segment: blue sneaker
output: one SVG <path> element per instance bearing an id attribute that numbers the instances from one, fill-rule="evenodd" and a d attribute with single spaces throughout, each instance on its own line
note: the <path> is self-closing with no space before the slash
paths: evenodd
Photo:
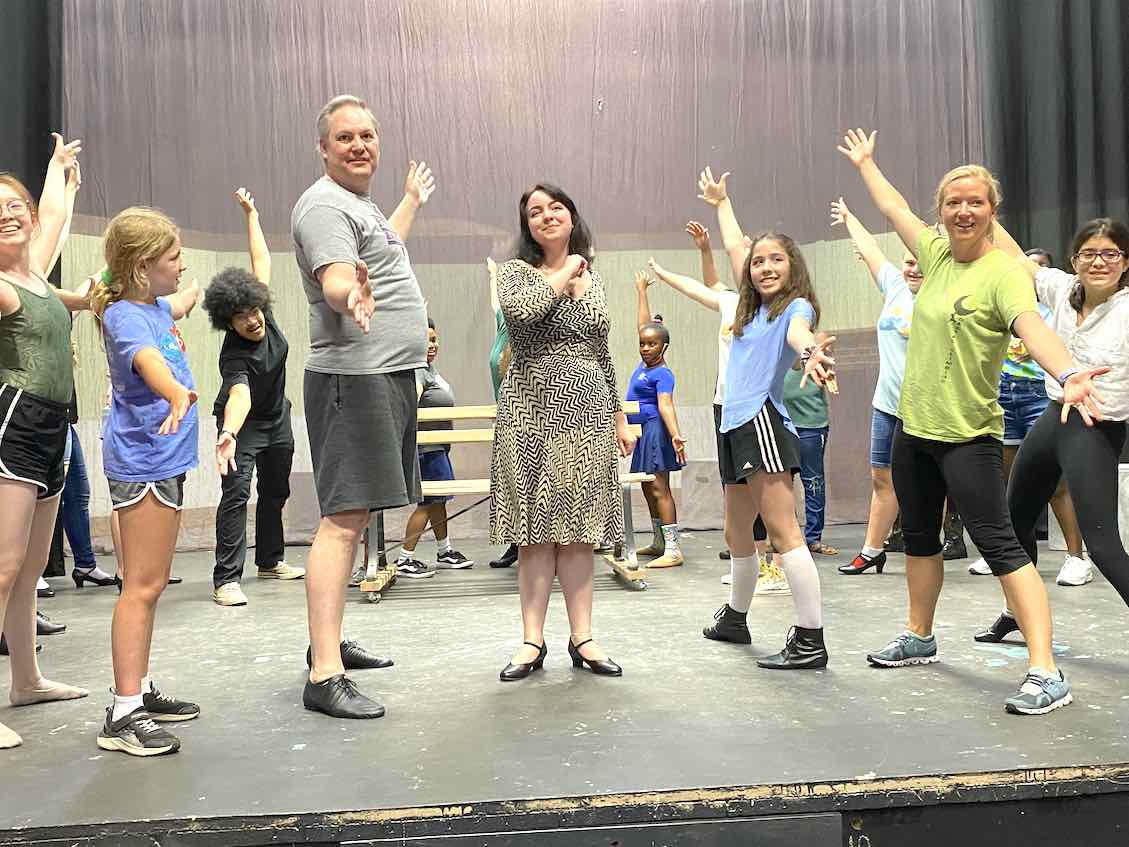
<path id="1" fill-rule="evenodd" d="M 879 667 L 901 667 L 913 665 L 934 663 L 938 661 L 936 641 L 935 637 L 922 638 L 910 632 L 904 632 L 878 652 L 867 654 L 867 661 L 872 665 Z"/>
<path id="2" fill-rule="evenodd" d="M 1006 700 L 1005 705 L 1006 711 L 1013 714 L 1034 715 L 1041 715 L 1070 704 L 1073 700 L 1070 685 L 1060 670 L 1055 675 L 1049 676 L 1035 672 L 1028 672 L 1016 694 Z"/>

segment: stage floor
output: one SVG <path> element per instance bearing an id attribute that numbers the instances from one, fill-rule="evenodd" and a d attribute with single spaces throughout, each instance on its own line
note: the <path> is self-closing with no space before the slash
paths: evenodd
<path id="1" fill-rule="evenodd" d="M 168 589 L 159 610 L 151 670 L 163 690 L 201 703 L 202 719 L 174 727 L 184 744 L 179 754 L 145 761 L 97 749 L 94 740 L 110 697 L 109 620 L 116 592 L 53 580 L 58 596 L 41 602 L 41 610 L 69 626 L 66 634 L 45 638 L 41 662 L 46 676 L 92 689 L 85 700 L 0 710 L 0 719 L 25 737 L 22 748 L 0 752 L 0 843 L 6 830 L 145 820 L 289 815 L 742 786 L 798 784 L 1129 763 L 1129 614 L 1103 578 L 1078 589 L 1053 585 L 1062 554 L 1044 552 L 1042 569 L 1055 610 L 1056 652 L 1075 689 L 1076 704 L 1045 717 L 1009 717 L 1002 706 L 1027 669 L 1023 645 L 975 645 L 970 635 L 995 617 L 1002 603 L 996 580 L 967 574 L 967 560 L 950 563 L 938 618 L 941 663 L 921 668 L 872 670 L 863 656 L 900 632 L 906 607 L 902 557 L 893 555 L 884 575 L 840 576 L 833 569 L 855 552 L 863 527 L 837 527 L 824 538 L 845 551 L 837 558 L 820 557 L 831 665 L 822 672 L 776 673 L 757 669 L 752 658 L 779 649 L 791 619 L 791 597 L 757 597 L 750 612 L 751 648 L 706 641 L 699 632 L 727 597 L 719 532 L 689 534 L 685 541 L 687 566 L 651 573 L 648 591 L 623 591 L 597 560 L 596 633 L 625 671 L 623 679 L 598 678 L 572 667 L 565 653 L 568 624 L 559 592 L 550 604 L 546 669 L 523 683 L 501 684 L 496 676 L 521 637 L 514 571 L 487 568 L 492 549 L 476 543 L 462 548 L 479 562 L 471 571 L 444 571 L 432 580 L 398 582 L 378 606 L 351 592 L 345 621 L 348 635 L 396 659 L 395 668 L 353 674 L 362 689 L 387 704 L 388 715 L 377 721 L 343 722 L 305 711 L 300 704 L 306 642 L 303 583 L 244 580 L 249 606 L 223 609 L 212 603 L 208 553 L 181 555 L 173 568 L 186 582 Z M 302 564 L 308 549 L 292 548 L 289 561 Z"/>

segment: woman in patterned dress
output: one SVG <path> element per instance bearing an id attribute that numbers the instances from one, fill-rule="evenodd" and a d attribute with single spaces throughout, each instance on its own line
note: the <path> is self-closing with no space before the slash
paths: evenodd
<path id="1" fill-rule="evenodd" d="M 501 387 L 495 430 L 491 475 L 491 543 L 517 543 L 524 642 L 500 675 L 503 681 L 522 679 L 542 667 L 546 653 L 543 628 L 554 575 L 560 580 L 572 633 L 567 650 L 575 666 L 587 665 L 595 674 L 619 676 L 622 671 L 592 639 L 593 545 L 622 538 L 623 522 L 616 457 L 629 455 L 635 444 L 619 403 L 614 370 L 608 348 L 609 316 L 601 277 L 591 268 L 591 236 L 571 199 L 559 187 L 541 183 L 524 192 L 519 203 L 520 234 L 515 257 L 498 268 L 498 299 L 510 333 L 512 360 Z"/>

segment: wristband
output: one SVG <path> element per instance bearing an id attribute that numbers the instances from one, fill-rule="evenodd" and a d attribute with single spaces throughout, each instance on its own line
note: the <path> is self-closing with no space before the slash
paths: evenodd
<path id="1" fill-rule="evenodd" d="M 225 434 L 232 436 L 233 440 L 237 440 L 236 434 L 230 430 L 224 429 L 219 432 L 218 440 L 222 438 Z"/>
<path id="2" fill-rule="evenodd" d="M 1067 380 L 1071 377 L 1081 372 L 1079 368 L 1070 368 L 1057 377 L 1060 386 L 1064 386 Z"/>
<path id="3" fill-rule="evenodd" d="M 803 366 L 806 366 L 812 355 L 816 349 L 815 345 L 810 345 L 804 348 L 800 355 L 800 359 Z"/>

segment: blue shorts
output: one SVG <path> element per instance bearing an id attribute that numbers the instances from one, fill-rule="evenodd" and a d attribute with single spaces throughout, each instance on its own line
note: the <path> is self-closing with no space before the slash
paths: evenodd
<path id="1" fill-rule="evenodd" d="M 455 479 L 453 468 L 450 462 L 448 450 L 438 450 L 419 453 L 420 475 L 421 481 L 450 481 Z M 422 498 L 421 503 L 425 504 L 444 503 L 454 498 L 450 496 L 433 496 Z"/>
<path id="2" fill-rule="evenodd" d="M 892 463 L 892 448 L 894 431 L 898 420 L 896 416 L 875 408 L 872 411 L 870 462 L 872 468 L 890 468 Z"/>
<path id="3" fill-rule="evenodd" d="M 1004 430 L 1003 445 L 1008 446 L 1018 446 L 1045 410 L 1049 402 L 1043 380 L 1017 378 L 1005 373 L 1001 375 L 999 401 L 1004 413 Z"/>

